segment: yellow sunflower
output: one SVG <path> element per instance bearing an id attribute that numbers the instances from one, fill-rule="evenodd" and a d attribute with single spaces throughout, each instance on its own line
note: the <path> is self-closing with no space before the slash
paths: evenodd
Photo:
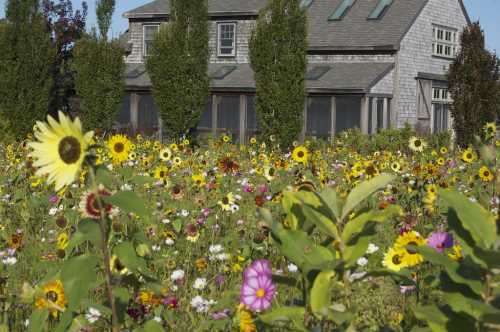
<path id="1" fill-rule="evenodd" d="M 417 152 L 423 152 L 427 145 L 427 144 L 423 139 L 413 136 L 415 137 L 411 137 L 409 141 L 409 147 L 412 151 Z"/>
<path id="2" fill-rule="evenodd" d="M 250 140 L 250 144 L 255 145 L 257 143 L 257 139 L 254 137 L 253 136 Z"/>
<path id="3" fill-rule="evenodd" d="M 422 246 L 426 244 L 426 240 L 415 231 L 411 231 L 403 234 L 399 236 L 395 243 L 394 249 L 399 250 L 404 250 L 406 253 L 403 258 L 405 264 L 409 267 L 415 266 L 423 262 L 423 256 L 417 252 L 411 249 L 406 248 L 410 245 L 417 246 Z"/>
<path id="4" fill-rule="evenodd" d="M 276 169 L 272 167 L 266 166 L 264 169 L 264 177 L 269 181 L 275 180 L 274 179 L 276 175 Z"/>
<path id="5" fill-rule="evenodd" d="M 61 250 L 65 250 L 69 244 L 69 238 L 67 234 L 65 233 L 61 233 L 57 238 L 57 248 Z"/>
<path id="6" fill-rule="evenodd" d="M 402 269 L 407 267 L 405 259 L 404 259 L 406 255 L 407 255 L 405 250 L 390 248 L 386 254 L 384 256 L 382 263 L 386 268 L 395 271 L 399 271 Z"/>
<path id="7" fill-rule="evenodd" d="M 128 160 L 131 150 L 131 143 L 129 139 L 123 135 L 119 134 L 113 136 L 107 141 L 107 145 L 109 153 L 109 156 L 115 164 L 119 164 L 123 162 Z"/>
<path id="8" fill-rule="evenodd" d="M 173 164 L 176 166 L 180 166 L 182 163 L 182 159 L 179 157 L 175 157 L 173 160 Z"/>
<path id="9" fill-rule="evenodd" d="M 495 123 L 493 122 L 489 122 L 491 123 L 487 123 L 484 127 L 484 131 L 487 139 L 491 138 L 495 136 L 496 136 L 497 131 L 497 127 Z"/>
<path id="10" fill-rule="evenodd" d="M 242 332 L 256 332 L 257 330 L 254 320 L 253 320 L 251 312 L 245 308 L 246 307 L 242 304 L 241 303 L 238 307 L 237 312 L 237 319 L 239 322 L 239 331 Z"/>
<path id="11" fill-rule="evenodd" d="M 56 280 L 47 283 L 42 286 L 42 291 L 44 296 L 36 299 L 35 304 L 36 308 L 41 309 L 48 308 L 50 313 L 53 317 L 57 317 L 59 312 L 64 311 L 67 304 L 63 286 L 61 280 Z"/>
<path id="12" fill-rule="evenodd" d="M 467 163 L 472 163 L 475 159 L 476 158 L 475 153 L 471 150 L 473 149 L 466 149 L 462 154 L 462 160 Z"/>
<path id="13" fill-rule="evenodd" d="M 48 183 L 55 183 L 55 190 L 58 191 L 76 180 L 86 154 L 88 148 L 92 141 L 93 131 L 83 134 L 80 120 L 77 118 L 73 121 L 61 112 L 59 112 L 59 122 L 50 116 L 47 117 L 48 123 L 37 122 L 37 129 L 34 134 L 38 141 L 27 143 L 33 150 L 30 156 L 35 160 L 32 166 L 39 167 L 36 173 L 37 176 L 43 176 L 48 174 Z"/>
<path id="14" fill-rule="evenodd" d="M 154 171 L 154 178 L 158 180 L 165 180 L 168 176 L 169 169 L 165 166 L 158 166 Z"/>
<path id="15" fill-rule="evenodd" d="M 402 171 L 402 167 L 398 161 L 393 161 L 391 164 L 391 168 L 394 172 L 399 173 Z"/>
<path id="16" fill-rule="evenodd" d="M 124 275 L 129 273 L 128 269 L 124 266 L 116 255 L 114 255 L 111 257 L 110 264 L 111 272 L 115 274 L 117 274 Z"/>
<path id="17" fill-rule="evenodd" d="M 484 182 L 490 182 L 494 179 L 494 175 L 493 174 L 489 169 L 488 167 L 484 166 L 479 169 L 479 175 L 480 179 Z"/>
<path id="18" fill-rule="evenodd" d="M 206 183 L 205 178 L 203 175 L 204 174 L 193 174 L 191 178 L 194 183 L 196 186 L 201 187 L 205 186 Z"/>
<path id="19" fill-rule="evenodd" d="M 299 146 L 295 148 L 292 153 L 292 159 L 297 162 L 300 163 L 306 164 L 308 160 L 309 154 L 309 152 L 307 148 L 303 146 Z"/>
<path id="20" fill-rule="evenodd" d="M 224 211 L 231 211 L 231 208 L 232 206 L 235 202 L 234 194 L 230 192 L 218 202 L 218 204 L 222 209 Z"/>
<path id="21" fill-rule="evenodd" d="M 172 152 L 170 148 L 165 148 L 161 150 L 159 155 L 161 160 L 165 161 L 169 161 L 172 157 Z"/>

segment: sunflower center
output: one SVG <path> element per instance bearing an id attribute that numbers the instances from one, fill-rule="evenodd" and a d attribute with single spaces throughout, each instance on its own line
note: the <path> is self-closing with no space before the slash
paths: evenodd
<path id="1" fill-rule="evenodd" d="M 224 205 L 228 205 L 229 203 L 229 199 L 226 197 L 225 196 L 222 200 L 222 202 Z"/>
<path id="2" fill-rule="evenodd" d="M 472 153 L 471 155 L 470 153 L 466 155 L 467 160 L 468 159 L 472 159 Z"/>
<path id="3" fill-rule="evenodd" d="M 303 158 L 304 156 L 304 152 L 303 151 L 299 151 L 297 154 L 297 155 L 299 158 Z"/>
<path id="4" fill-rule="evenodd" d="M 114 150 L 116 153 L 120 153 L 124 151 L 125 147 L 123 143 L 119 142 L 114 145 Z"/>
<path id="5" fill-rule="evenodd" d="M 414 144 L 416 147 L 420 147 L 421 145 L 421 141 L 420 140 L 416 140 Z"/>
<path id="6" fill-rule="evenodd" d="M 392 258 L 392 263 L 396 265 L 402 264 L 401 263 L 401 259 L 399 255 L 394 255 Z"/>
<path id="7" fill-rule="evenodd" d="M 266 293 L 265 289 L 261 288 L 257 290 L 256 295 L 258 298 L 262 298 L 264 297 Z"/>
<path id="8" fill-rule="evenodd" d="M 82 152 L 81 149 L 81 145 L 77 138 L 70 136 L 65 136 L 60 142 L 58 148 L 58 152 L 60 157 L 64 163 L 69 164 L 73 164 L 77 162 L 80 158 Z"/>
<path id="9" fill-rule="evenodd" d="M 46 299 L 52 302 L 56 302 L 58 300 L 58 296 L 57 292 L 50 290 L 52 291 L 47 292 L 46 295 Z"/>
<path id="10" fill-rule="evenodd" d="M 484 171 L 484 177 L 489 177 L 490 174 L 489 171 Z"/>

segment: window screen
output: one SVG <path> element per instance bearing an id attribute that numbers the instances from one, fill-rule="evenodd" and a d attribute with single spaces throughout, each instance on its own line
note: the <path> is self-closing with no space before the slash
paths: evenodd
<path id="1" fill-rule="evenodd" d="M 449 104 L 440 103 L 437 103 L 433 104 L 433 129 L 435 133 L 438 133 L 443 131 L 447 131 L 449 128 L 448 120 L 449 116 Z"/>
<path id="2" fill-rule="evenodd" d="M 131 98 L 130 94 L 126 94 L 123 99 L 120 112 L 118 116 L 117 122 L 121 125 L 122 125 L 126 126 L 130 124 L 131 120 L 130 113 L 130 109 L 131 105 L 130 102 Z"/>
<path id="3" fill-rule="evenodd" d="M 218 51 L 218 56 L 235 56 L 235 37 L 236 23 L 220 23 L 218 26 L 219 30 Z"/>
<path id="4" fill-rule="evenodd" d="M 249 132 L 254 133 L 258 130 L 258 121 L 255 108 L 255 96 L 247 96 L 247 117 L 246 121 L 247 129 Z"/>
<path id="5" fill-rule="evenodd" d="M 309 97 L 307 100 L 307 116 L 306 135 L 311 136 L 322 137 L 326 137 L 330 135 L 331 131 L 331 98 L 326 96 L 316 97 Z"/>
<path id="6" fill-rule="evenodd" d="M 347 12 L 353 5 L 355 1 L 356 0 L 342 0 L 342 1 L 332 14 L 330 15 L 329 20 L 331 21 L 340 20 L 345 16 Z"/>
<path id="7" fill-rule="evenodd" d="M 355 127 L 360 128 L 361 112 L 361 97 L 351 96 L 337 96 L 336 99 L 336 135 L 348 129 L 355 128 Z"/>
<path id="8" fill-rule="evenodd" d="M 213 98 L 209 97 L 206 102 L 205 107 L 202 113 L 198 126 L 198 130 L 206 131 L 212 129 L 212 99 Z"/>
<path id="9" fill-rule="evenodd" d="M 236 134 L 239 133 L 240 123 L 240 112 L 239 108 L 240 104 L 240 95 L 228 95 L 226 96 L 218 96 L 217 124 L 217 130 L 219 131 Z"/>
<path id="10" fill-rule="evenodd" d="M 384 105 L 384 100 L 381 98 L 380 97 L 377 101 L 377 129 L 384 129 L 383 119 L 384 115 L 383 109 Z"/>
<path id="11" fill-rule="evenodd" d="M 138 122 L 138 131 L 143 134 L 147 136 L 155 135 L 159 128 L 158 121 L 158 111 L 153 98 L 151 94 L 145 95 L 140 95 L 139 99 Z"/>
<path id="12" fill-rule="evenodd" d="M 147 25 L 143 27 L 144 31 L 144 46 L 143 55 L 147 57 L 150 53 L 153 42 L 159 30 L 159 25 Z"/>

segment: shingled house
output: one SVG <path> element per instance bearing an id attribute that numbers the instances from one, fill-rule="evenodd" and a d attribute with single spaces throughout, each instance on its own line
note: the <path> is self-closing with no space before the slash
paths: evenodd
<path id="1" fill-rule="evenodd" d="M 365 133 L 374 133 L 380 128 L 400 127 L 407 123 L 431 132 L 437 132 L 450 129 L 449 96 L 447 88 L 446 73 L 459 47 L 460 33 L 470 20 L 461 0 L 301 0 L 301 6 L 307 9 L 308 23 L 308 69 L 306 82 L 308 97 L 304 110 L 304 134 L 308 136 L 329 137 L 349 128 L 358 127 Z M 199 132 L 232 133 L 236 140 L 244 141 L 258 130 L 254 105 L 255 83 L 249 61 L 249 40 L 259 12 L 269 0 L 208 0 L 209 15 L 211 96 L 198 127 Z M 151 83 L 144 64 L 153 39 L 161 24 L 167 24 L 169 17 L 169 0 L 157 0 L 123 14 L 129 21 L 129 29 L 124 38 L 127 50 L 126 62 L 127 66 L 126 80 L 127 94 L 119 121 L 133 130 L 150 134 L 156 133 L 161 126 L 151 92 Z"/>

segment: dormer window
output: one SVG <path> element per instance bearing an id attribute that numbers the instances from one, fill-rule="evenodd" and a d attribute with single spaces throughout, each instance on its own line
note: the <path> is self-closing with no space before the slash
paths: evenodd
<path id="1" fill-rule="evenodd" d="M 455 57 L 458 49 L 458 39 L 457 32 L 455 29 L 439 26 L 433 26 L 433 38 L 432 51 L 434 56 L 446 57 L 451 59 Z"/>
<path id="2" fill-rule="evenodd" d="M 218 57 L 234 57 L 236 54 L 236 23 L 232 22 L 233 23 L 218 23 Z"/>
<path id="3" fill-rule="evenodd" d="M 393 1 L 394 0 L 379 0 L 379 2 L 375 8 L 370 14 L 368 18 L 368 19 L 373 20 L 377 20 L 381 18 L 386 12 L 389 8 Z"/>
<path id="4" fill-rule="evenodd" d="M 159 24 L 154 24 L 156 25 L 144 25 L 143 28 L 143 56 L 146 57 L 150 54 L 153 42 L 155 38 L 159 31 Z"/>

